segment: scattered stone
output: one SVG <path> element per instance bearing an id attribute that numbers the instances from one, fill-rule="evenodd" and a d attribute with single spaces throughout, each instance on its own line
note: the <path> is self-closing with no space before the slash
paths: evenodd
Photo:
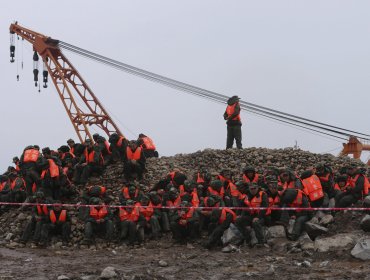
<path id="1" fill-rule="evenodd" d="M 300 237 L 298 240 L 299 244 L 303 251 L 304 250 L 314 250 L 314 243 L 306 232 L 304 232 Z"/>
<path id="2" fill-rule="evenodd" d="M 24 213 L 20 213 L 17 217 L 17 221 L 18 220 L 22 221 L 26 219 L 27 217 Z"/>
<path id="3" fill-rule="evenodd" d="M 69 280 L 70 278 L 64 275 L 60 275 L 60 277 L 59 275 L 57 279 L 60 280 Z"/>
<path id="4" fill-rule="evenodd" d="M 363 206 L 366 207 L 370 207 L 370 195 L 369 195 L 365 197 L 363 201 Z"/>
<path id="5" fill-rule="evenodd" d="M 320 225 L 326 226 L 334 222 L 334 217 L 330 214 L 326 214 L 328 215 L 325 215 L 321 218 L 320 223 Z"/>
<path id="6" fill-rule="evenodd" d="M 366 239 L 357 243 L 353 249 L 352 248 L 351 255 L 354 257 L 363 260 L 370 260 L 370 239 Z"/>
<path id="7" fill-rule="evenodd" d="M 319 267 L 322 268 L 326 267 L 329 263 L 329 261 L 324 261 L 320 263 Z"/>
<path id="8" fill-rule="evenodd" d="M 166 261 L 162 260 L 161 259 L 158 263 L 160 267 L 167 267 L 168 265 L 168 263 Z"/>
<path id="9" fill-rule="evenodd" d="M 286 237 L 285 229 L 284 226 L 278 225 L 267 228 L 269 229 L 268 230 L 268 233 L 271 239 L 272 238 L 282 238 Z"/>
<path id="10" fill-rule="evenodd" d="M 345 249 L 349 247 L 355 243 L 354 236 L 349 234 L 338 234 L 331 237 L 321 238 L 317 238 L 314 243 L 314 248 L 319 252 L 325 252 L 332 251 L 340 249 Z"/>
<path id="11" fill-rule="evenodd" d="M 10 241 L 14 235 L 13 233 L 8 233 L 6 236 L 5 240 Z"/>
<path id="12" fill-rule="evenodd" d="M 100 279 L 109 279 L 113 278 L 117 276 L 117 272 L 116 274 L 115 269 L 114 267 L 106 267 L 102 272 L 100 276 Z"/>
<path id="13" fill-rule="evenodd" d="M 305 229 L 307 233 L 312 240 L 314 240 L 319 236 L 328 232 L 328 229 L 319 225 L 309 222 L 308 221 L 305 225 Z"/>
<path id="14" fill-rule="evenodd" d="M 275 274 L 275 270 L 274 265 L 270 265 L 269 269 L 266 271 L 266 275 L 271 275 Z"/>
<path id="15" fill-rule="evenodd" d="M 237 251 L 238 249 L 237 247 L 231 244 L 228 245 L 220 250 L 224 253 L 229 253 Z"/>
<path id="16" fill-rule="evenodd" d="M 312 266 L 311 263 L 312 262 L 310 262 L 306 260 L 302 262 L 302 267 L 304 267 L 308 268 Z"/>
<path id="17" fill-rule="evenodd" d="M 365 232 L 369 232 L 370 230 L 370 215 L 365 215 L 363 219 L 362 219 L 360 223 L 361 229 L 365 231 Z"/>
<path id="18" fill-rule="evenodd" d="M 83 280 L 96 280 L 98 277 L 94 275 L 87 275 L 85 276 L 81 276 L 80 279 Z"/>

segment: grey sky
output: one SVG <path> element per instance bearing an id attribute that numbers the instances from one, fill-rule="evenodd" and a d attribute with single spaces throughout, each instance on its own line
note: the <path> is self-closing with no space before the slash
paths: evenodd
<path id="1" fill-rule="evenodd" d="M 39 93 L 33 85 L 32 66 L 32 48 L 26 41 L 23 48 L 24 70 L 20 72 L 20 82 L 16 82 L 16 64 L 9 64 L 9 38 L 8 27 L 13 20 L 40 33 L 156 73 L 227 95 L 237 94 L 244 100 L 338 126 L 369 133 L 370 69 L 370 1 L 217 1 L 213 0 L 161 1 L 113 1 L 109 4 L 102 1 L 62 1 L 55 5 L 52 1 L 20 1 L 2 1 L 0 5 L 0 38 L 2 113 L 2 133 L 0 167 L 4 170 L 14 155 L 20 155 L 24 147 L 31 144 L 56 148 L 65 143 L 66 138 L 77 137 L 53 85 Z M 222 117 L 225 107 L 109 68 L 66 52 L 67 56 L 113 116 L 125 135 L 130 138 L 136 138 L 138 133 L 143 132 L 153 138 L 161 155 L 192 152 L 206 148 L 225 148 L 226 127 Z M 296 139 L 300 148 L 316 152 L 340 152 L 341 143 L 310 134 L 244 112 L 243 117 L 243 145 L 273 148 L 293 146 Z M 21 59 L 21 40 L 16 52 L 16 59 Z"/>

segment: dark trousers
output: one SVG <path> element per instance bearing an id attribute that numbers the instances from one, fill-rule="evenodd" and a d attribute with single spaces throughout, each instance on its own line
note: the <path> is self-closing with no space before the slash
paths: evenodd
<path id="1" fill-rule="evenodd" d="M 341 192 L 343 193 L 338 193 L 336 197 L 335 196 L 336 203 L 336 207 L 344 208 L 349 207 L 353 204 L 357 202 L 359 199 L 352 194 L 350 194 L 346 192 Z"/>
<path id="2" fill-rule="evenodd" d="M 264 223 L 264 219 L 260 219 L 257 221 L 253 222 L 253 217 L 249 216 L 241 216 L 236 219 L 236 220 L 235 224 L 241 232 L 243 234 L 244 238 L 247 242 L 249 242 L 251 238 L 250 233 L 252 227 L 256 234 L 256 238 L 257 238 L 259 244 L 263 244 L 266 243 L 265 235 L 264 234 L 263 229 Z"/>
<path id="3" fill-rule="evenodd" d="M 134 243 L 137 239 L 139 242 L 142 241 L 138 235 L 138 231 L 136 222 L 126 220 L 120 222 L 120 228 L 119 239 L 122 241 L 128 238 L 129 244 L 134 244 Z"/>
<path id="4" fill-rule="evenodd" d="M 240 149 L 242 149 L 242 136 L 241 125 L 236 125 L 234 126 L 227 126 L 227 138 L 226 149 L 232 148 L 233 146 L 234 140 L 235 138 L 237 148 Z"/>
<path id="5" fill-rule="evenodd" d="M 107 220 L 102 223 L 97 223 L 89 221 L 90 222 L 86 222 L 85 227 L 85 239 L 89 241 L 91 241 L 95 233 L 95 235 L 99 232 L 105 232 L 105 237 L 107 241 L 111 241 L 113 236 L 113 229 L 114 231 L 113 223 L 111 220 Z"/>
<path id="6" fill-rule="evenodd" d="M 69 239 L 71 231 L 71 226 L 70 222 L 66 222 L 62 223 L 55 224 L 49 223 L 44 223 L 41 228 L 41 242 L 45 243 L 46 244 L 48 242 L 50 233 L 55 234 L 53 235 L 60 234 L 61 234 L 63 242 L 67 242 Z"/>
<path id="7" fill-rule="evenodd" d="M 42 225 L 44 224 L 44 221 L 38 221 L 33 217 L 27 224 L 25 229 L 21 237 L 21 241 L 24 242 L 26 242 L 30 240 L 30 239 L 32 235 L 32 241 L 34 242 L 38 242 L 40 239 Z"/>
<path id="8" fill-rule="evenodd" d="M 173 233 L 173 238 L 178 241 L 184 241 L 188 238 L 193 239 L 195 239 L 199 237 L 199 222 L 189 222 L 185 225 L 180 225 L 180 224 L 176 222 L 172 222 L 170 225 L 172 233 Z"/>
<path id="9" fill-rule="evenodd" d="M 48 176 L 41 181 L 42 190 L 44 193 L 46 198 L 47 197 L 51 198 L 54 200 L 59 200 L 60 198 L 60 189 L 61 189 L 59 177 L 52 178 Z"/>
<path id="10" fill-rule="evenodd" d="M 27 196 L 31 196 L 33 195 L 32 188 L 34 183 L 35 183 L 37 187 L 37 191 L 40 187 L 40 177 L 39 173 L 32 168 L 30 169 L 26 169 L 23 174 L 26 185 L 26 190 Z"/>
<path id="11" fill-rule="evenodd" d="M 220 241 L 221 243 L 221 238 L 225 230 L 229 227 L 231 222 L 227 220 L 224 221 L 224 222 L 220 224 L 212 222 L 211 221 L 208 227 L 209 236 L 207 241 L 206 242 L 206 247 L 210 248 L 211 247 L 218 244 Z"/>
<path id="12" fill-rule="evenodd" d="M 97 173 L 101 173 L 103 169 L 103 167 L 99 165 L 93 164 L 89 164 L 85 166 L 76 166 L 76 168 L 74 176 L 74 182 L 77 184 L 86 184 L 88 179 L 91 175 L 91 174 L 95 172 Z"/>
<path id="13" fill-rule="evenodd" d="M 130 162 L 126 162 L 124 165 L 124 171 L 125 177 L 127 180 L 136 179 L 136 178 L 141 179 L 144 171 L 144 169 L 140 164 L 136 163 L 134 164 Z"/>

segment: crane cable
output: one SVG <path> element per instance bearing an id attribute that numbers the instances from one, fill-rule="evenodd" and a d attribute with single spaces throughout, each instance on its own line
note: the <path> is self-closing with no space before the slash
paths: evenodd
<path id="1" fill-rule="evenodd" d="M 152 81 L 161 83 L 173 88 L 215 101 L 222 103 L 226 103 L 229 97 L 210 91 L 184 83 L 135 67 L 100 55 L 60 41 L 59 46 L 63 49 L 73 52 L 77 54 L 94 60 L 112 67 Z M 252 111 L 256 114 L 260 113 L 269 118 L 285 122 L 282 120 L 296 122 L 294 123 L 287 122 L 293 125 L 341 139 L 348 140 L 344 138 L 335 136 L 334 135 L 308 128 L 312 127 L 348 137 L 353 135 L 365 140 L 370 140 L 370 138 L 365 138 L 360 135 L 370 136 L 366 134 L 333 126 L 303 118 L 290 114 L 284 113 L 280 111 L 257 105 L 247 102 L 241 100 L 240 102 L 241 108 L 251 112 Z M 302 124 L 308 127 L 298 126 L 297 123 Z M 350 133 L 346 133 L 342 131 L 352 132 Z M 328 126 L 323 128 L 321 125 Z M 334 130 L 339 129 L 344 131 Z M 359 134 L 359 135 L 355 135 L 353 133 Z"/>

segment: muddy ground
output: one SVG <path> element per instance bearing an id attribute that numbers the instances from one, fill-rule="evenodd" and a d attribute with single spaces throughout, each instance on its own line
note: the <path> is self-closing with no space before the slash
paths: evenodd
<path id="1" fill-rule="evenodd" d="M 202 248 L 199 244 L 178 245 L 166 238 L 158 242 L 151 241 L 140 247 L 131 248 L 123 246 L 106 248 L 72 249 L 41 249 L 21 248 L 11 249 L 0 247 L 0 279 L 56 279 L 63 274 L 71 279 L 98 279 L 103 269 L 109 266 L 114 266 L 118 275 L 117 279 L 230 279 L 366 279 L 370 279 L 370 263 L 354 259 L 348 250 L 328 253 L 315 253 L 309 252 L 289 253 L 270 248 L 255 248 L 251 249 L 245 246 L 238 251 L 230 253 L 222 253 L 219 248 L 210 251 Z M 303 261 L 308 261 L 312 267 L 304 267 Z"/>

